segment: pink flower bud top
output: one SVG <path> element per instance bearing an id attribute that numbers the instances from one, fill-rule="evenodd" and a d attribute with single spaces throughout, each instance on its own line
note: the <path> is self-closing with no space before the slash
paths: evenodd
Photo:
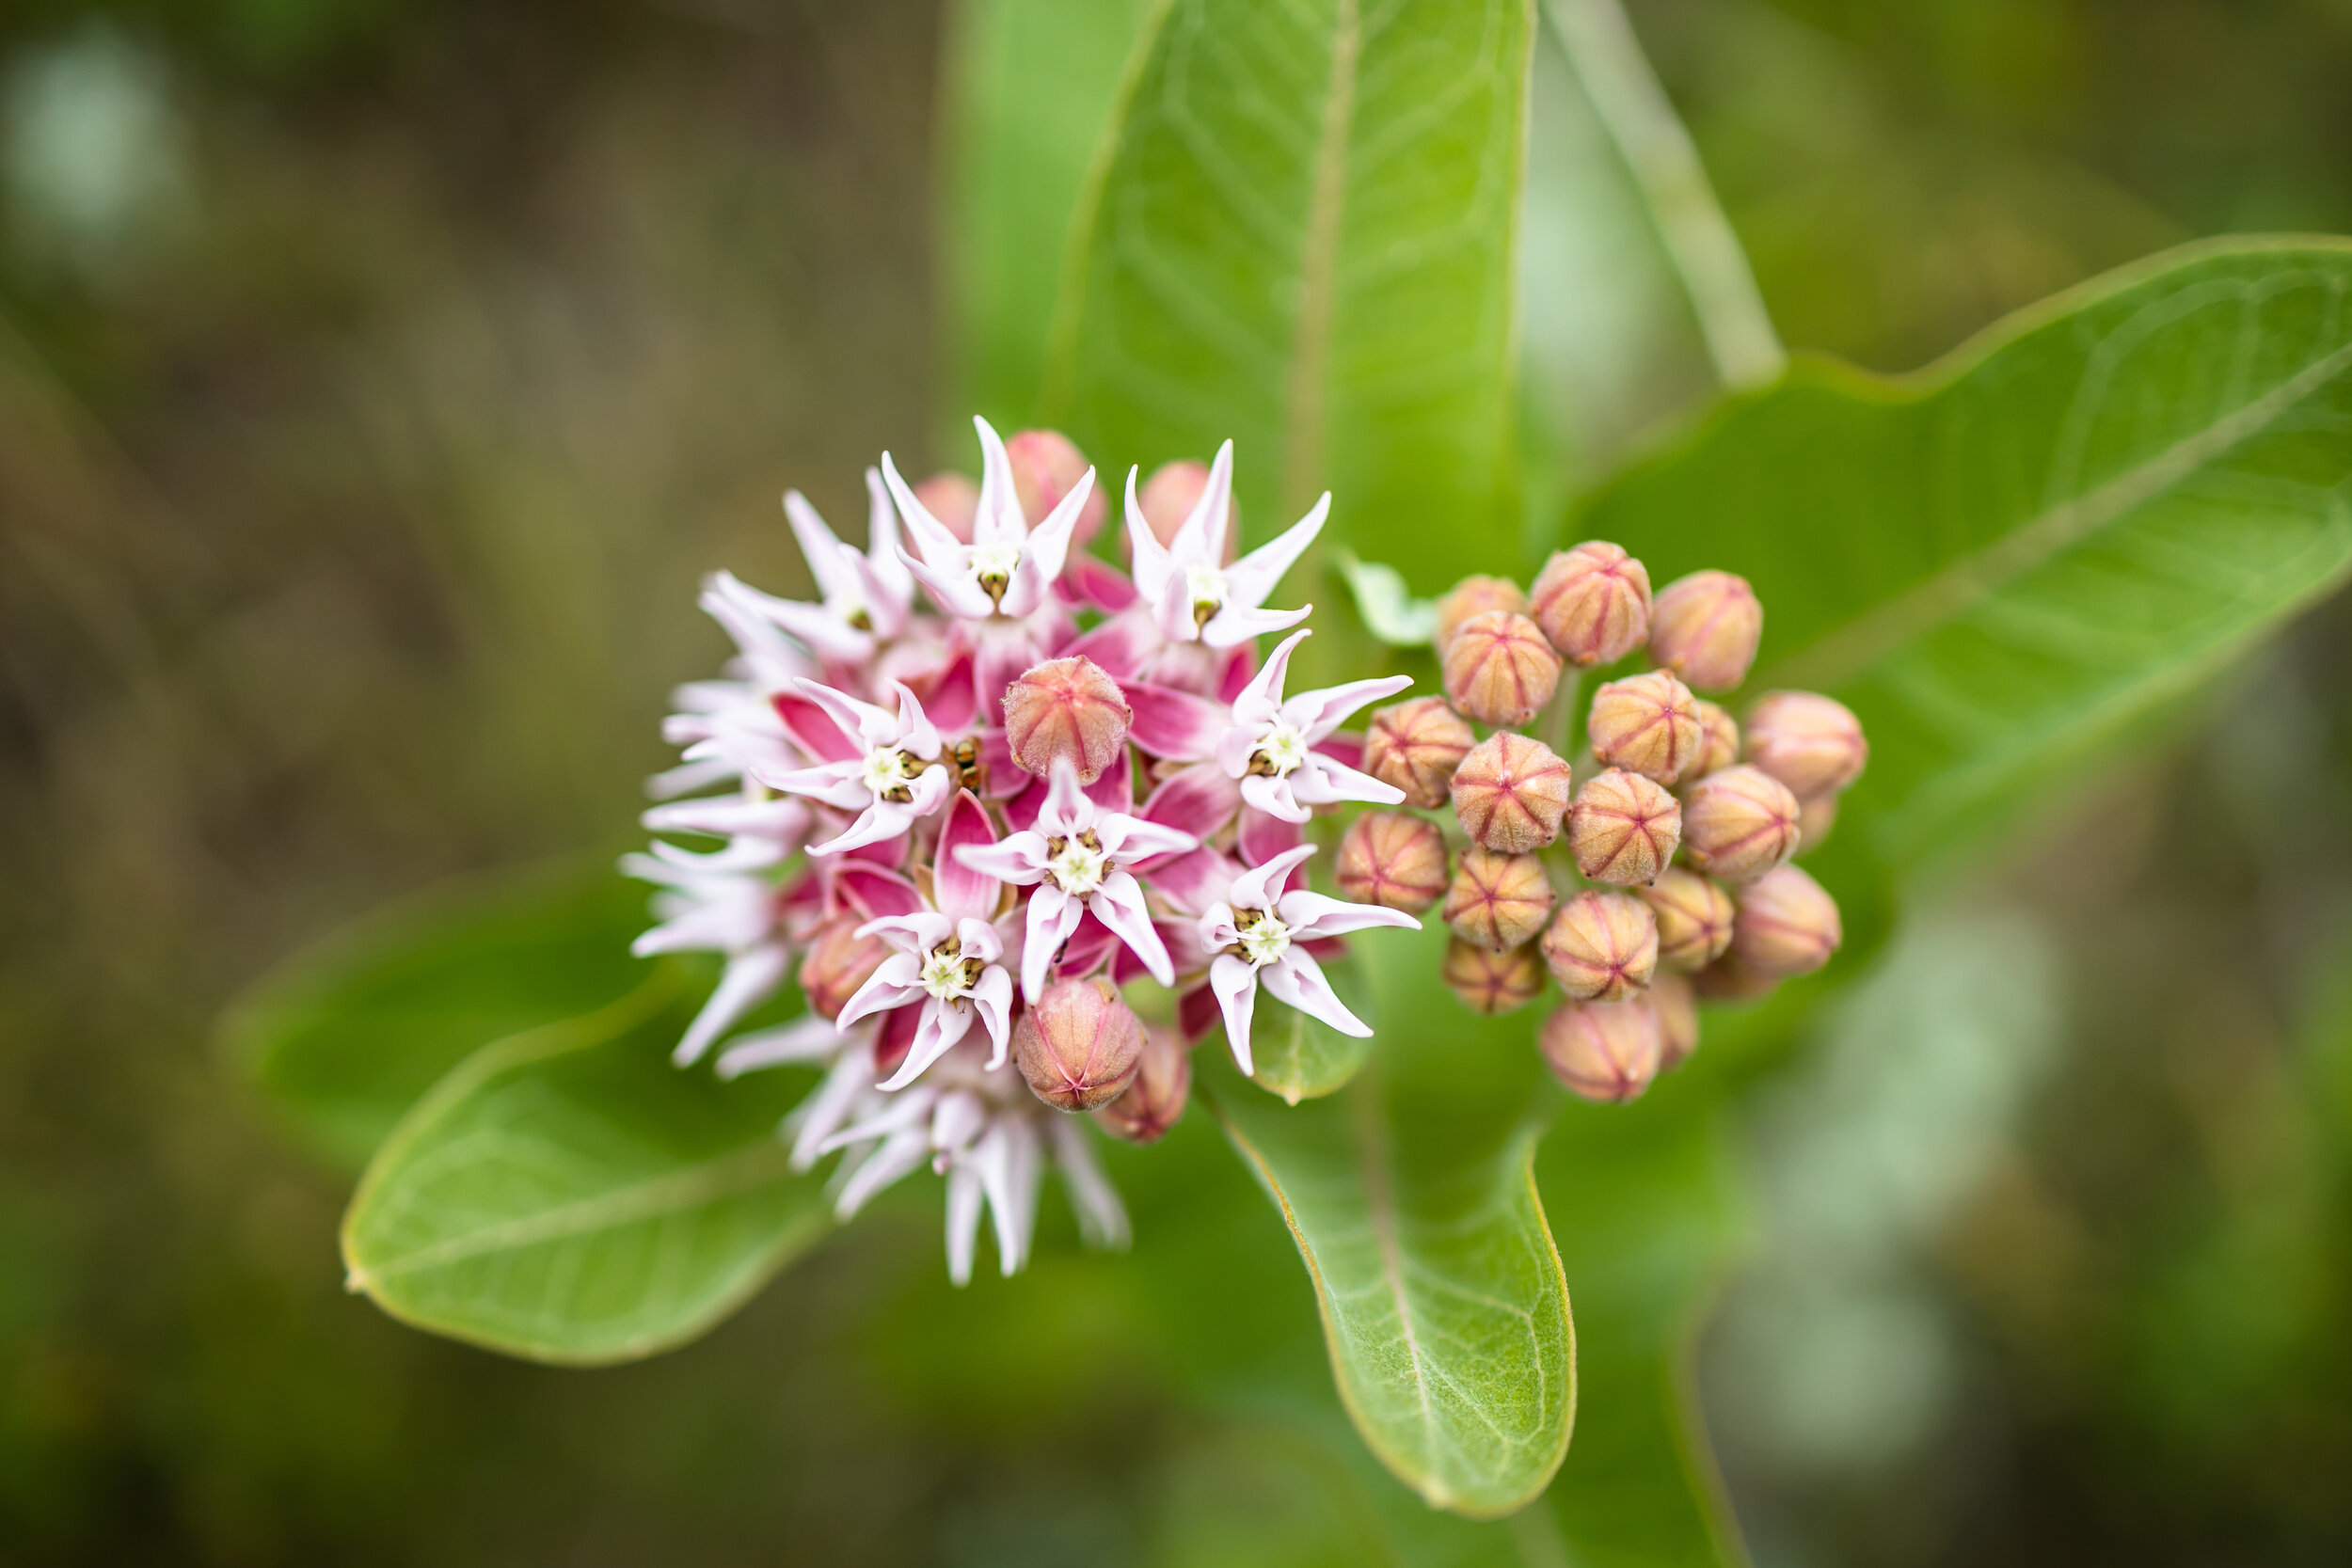
<path id="1" fill-rule="evenodd" d="M 1756 651 L 1762 625 L 1762 608 L 1745 578 L 1727 572 L 1705 570 L 1678 579 L 1658 592 L 1652 608 L 1649 647 L 1653 657 L 1694 689 L 1710 691 L 1730 690 L 1745 679 Z"/>
<path id="2" fill-rule="evenodd" d="M 1126 1090 L 1091 1112 L 1098 1125 L 1122 1140 L 1141 1146 L 1156 1142 L 1179 1120 L 1187 1102 L 1191 1080 L 1190 1055 L 1177 1029 L 1164 1024 L 1146 1029 L 1136 1073 Z"/>
<path id="3" fill-rule="evenodd" d="M 1744 759 L 1779 781 L 1803 801 L 1844 790 L 1859 777 L 1867 760 L 1867 743 L 1857 718 L 1845 705 L 1829 697 L 1805 691 L 1773 691 L 1763 695 L 1750 711 L 1744 736 Z"/>
<path id="4" fill-rule="evenodd" d="M 1682 851 L 1696 869 L 1729 882 L 1753 881 L 1788 859 L 1798 844 L 1800 805 L 1785 785 L 1750 765 L 1740 764 L 1709 774 L 1684 792 Z"/>
<path id="5" fill-rule="evenodd" d="M 1035 665 L 1007 688 L 1004 700 L 1007 742 L 1018 765 L 1038 777 L 1049 777 L 1055 761 L 1067 759 L 1075 768 L 1081 783 L 1093 783 L 1116 758 L 1125 742 L 1134 716 L 1117 682 L 1090 660 L 1081 656 L 1053 659 Z"/>
<path id="6" fill-rule="evenodd" d="M 1673 674 L 1655 671 L 1601 685 L 1596 691 L 1588 713 L 1587 737 L 1596 757 L 1604 767 L 1622 768 L 1671 786 L 1698 755 L 1703 737 L 1694 696 Z"/>
<path id="7" fill-rule="evenodd" d="M 1671 861 L 1680 839 L 1680 804 L 1661 784 L 1637 774 L 1612 768 L 1588 781 L 1575 798 L 1568 822 L 1568 842 L 1580 872 L 1589 879 L 1621 885 L 1645 884 L 1656 879 Z"/>
<path id="8" fill-rule="evenodd" d="M 1701 970 L 1724 953 L 1731 941 L 1734 909 L 1731 897 L 1714 881 L 1684 867 L 1669 867 L 1650 885 L 1634 891 L 1651 910 L 1658 928 L 1660 968 L 1692 974 Z"/>
<path id="9" fill-rule="evenodd" d="M 1662 1051 L 1657 1016 L 1646 1005 L 1637 1002 L 1569 1004 L 1547 1018 L 1538 1035 L 1539 1049 L 1551 1074 L 1569 1091 L 1597 1103 L 1626 1103 L 1641 1096 L 1660 1069 Z"/>
<path id="10" fill-rule="evenodd" d="M 1493 611 L 1522 613 L 1528 607 L 1527 595 L 1514 581 L 1490 576 L 1473 575 L 1463 579 L 1438 600 L 1438 620 L 1435 643 L 1442 657 L 1455 632 L 1474 616 Z"/>
<path id="11" fill-rule="evenodd" d="M 1502 853 L 1525 853 L 1546 847 L 1557 838 L 1572 795 L 1569 766 L 1540 742 L 1504 731 L 1479 743 L 1465 757 L 1451 781 L 1450 791 L 1456 816 L 1464 830 L 1480 847 Z"/>
<path id="12" fill-rule="evenodd" d="M 1552 555 L 1534 583 L 1531 614 L 1555 650 L 1568 662 L 1586 669 L 1613 663 L 1642 644 L 1648 636 L 1652 589 L 1645 567 L 1614 544 L 1591 540 Z"/>
<path id="13" fill-rule="evenodd" d="M 1842 942 L 1840 917 L 1834 900 L 1808 873 L 1793 865 L 1783 865 L 1769 872 L 1738 892 L 1731 952 L 1740 964 L 1753 972 L 1776 978 L 1811 973 L 1824 966 Z"/>
<path id="14" fill-rule="evenodd" d="M 1532 942 L 1500 954 L 1457 937 L 1450 942 L 1442 965 L 1442 979 L 1457 997 L 1474 1010 L 1490 1015 L 1505 1014 L 1534 999 L 1544 990 L 1545 971 L 1539 955 Z"/>
<path id="15" fill-rule="evenodd" d="M 828 1019 L 837 1019 L 845 1006 L 894 950 L 880 935 L 861 937 L 855 933 L 866 921 L 862 914 L 844 913 L 821 926 L 803 958 L 797 980 L 812 1010 Z"/>
<path id="16" fill-rule="evenodd" d="M 1699 1023 L 1695 992 L 1689 975 L 1661 972 L 1642 998 L 1656 1017 L 1661 1041 L 1661 1072 L 1674 1069 L 1692 1055 L 1699 1043 Z"/>
<path id="17" fill-rule="evenodd" d="M 1209 467 L 1195 460 L 1176 460 L 1161 466 L 1144 482 L 1136 500 L 1154 536 L 1163 546 L 1170 546 L 1182 526 L 1198 504 L 1210 478 Z M 1229 506 L 1224 559 L 1229 564 L 1237 557 L 1241 536 L 1239 503 L 1233 500 Z"/>
<path id="18" fill-rule="evenodd" d="M 1613 1002 L 1634 994 L 1648 983 L 1657 966 L 1659 932 L 1648 906 L 1629 894 L 1589 889 L 1571 897 L 1562 905 L 1542 937 L 1543 957 L 1554 976 L 1572 999 Z"/>
<path id="19" fill-rule="evenodd" d="M 1108 980 L 1097 978 L 1061 981 L 1048 987 L 1014 1027 L 1014 1040 L 1019 1069 L 1038 1098 L 1057 1109 L 1074 1112 L 1093 1109 L 1122 1095 L 1136 1075 L 1144 1043 L 1142 1025 Z"/>
<path id="20" fill-rule="evenodd" d="M 1448 855 L 1442 835 L 1433 823 L 1405 812 L 1378 811 L 1361 815 L 1342 838 L 1336 863 L 1336 879 L 1342 894 L 1353 902 L 1375 904 L 1415 913 L 1426 909 L 1447 891 Z"/>
<path id="21" fill-rule="evenodd" d="M 1025 429 L 1005 439 L 1004 446 L 1013 480 L 1015 495 L 1027 524 L 1033 527 L 1042 522 L 1080 481 L 1090 466 L 1076 445 L 1058 431 Z M 1072 534 L 1071 547 L 1081 548 L 1099 532 L 1109 512 L 1109 487 L 1098 483 L 1082 509 Z"/>
<path id="22" fill-rule="evenodd" d="M 979 494 L 977 485 L 964 474 L 943 470 L 912 487 L 914 498 L 961 543 L 971 544 L 978 507 Z"/>
<path id="23" fill-rule="evenodd" d="M 1445 805 L 1455 770 L 1476 741 L 1471 725 L 1438 697 L 1422 697 L 1374 711 L 1369 722 L 1364 748 L 1364 769 L 1374 777 L 1406 793 L 1406 803 L 1426 809 Z"/>
<path id="24" fill-rule="evenodd" d="M 1456 707 L 1471 718 L 1492 726 L 1512 727 L 1526 724 L 1552 699 L 1562 662 L 1534 621 L 1521 614 L 1491 610 L 1464 621 L 1446 642 L 1441 666 L 1447 694 Z"/>
<path id="25" fill-rule="evenodd" d="M 1706 699 L 1693 699 L 1701 728 L 1701 739 L 1697 754 L 1677 779 L 1678 784 L 1687 784 L 1739 761 L 1740 735 L 1737 724 L 1727 710 L 1721 705 Z"/>
<path id="26" fill-rule="evenodd" d="M 1458 868 L 1446 892 L 1443 918 L 1458 938 L 1491 952 L 1503 952 L 1527 943 L 1541 930 L 1556 898 L 1540 860 L 1532 855 L 1507 855 L 1472 847 L 1463 851 Z"/>

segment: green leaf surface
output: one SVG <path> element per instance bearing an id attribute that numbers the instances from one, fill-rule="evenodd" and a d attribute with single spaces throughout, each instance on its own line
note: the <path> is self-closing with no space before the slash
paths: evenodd
<path id="1" fill-rule="evenodd" d="M 1047 410 L 1091 451 L 1148 467 L 1174 457 L 1206 458 L 1232 436 L 1242 512 L 1255 537 L 1290 523 L 1327 487 L 1334 492 L 1333 537 L 1417 576 L 1424 592 L 1474 566 L 1517 559 L 1515 271 L 1534 17 L 1529 0 L 1415 0 L 1377 7 L 1328 0 L 1274 8 L 1239 0 L 1162 0 L 1152 15 L 1074 235 L 1048 356 Z"/>
<path id="2" fill-rule="evenodd" d="M 792 1173 L 776 1124 L 808 1086 L 805 1073 L 761 1073 L 723 1085 L 707 1069 L 677 1070 L 668 1057 L 697 1000 L 682 968 L 664 964 L 638 991 L 594 1015 L 526 1032 L 485 1048 L 433 1089 L 377 1150 L 344 1219 L 343 1250 L 352 1286 L 415 1326 L 532 1360 L 595 1365 L 641 1357 L 695 1338 L 735 1308 L 829 1225 L 818 1176 Z"/>
<path id="3" fill-rule="evenodd" d="M 1337 1092 L 1357 1075 L 1372 1053 L 1374 1039 L 1347 1036 L 1295 1009 L 1279 1005 L 1258 1010 L 1251 1032 L 1252 1081 L 1293 1105 Z M 1323 965 L 1334 991 L 1365 1022 L 1377 1027 L 1376 1010 L 1354 958 Z"/>
<path id="4" fill-rule="evenodd" d="M 407 1109 L 442 1076 L 480 1047 L 510 1033 L 599 1009 L 644 983 L 652 966 L 629 955 L 628 942 L 648 925 L 645 888 L 622 879 L 607 863 L 482 877 L 439 889 L 336 936 L 260 982 L 234 1008 L 223 1029 L 230 1053 L 311 1144 L 351 1169 L 360 1166 Z"/>
<path id="5" fill-rule="evenodd" d="M 2352 548 L 2352 245 L 2328 240 L 2219 241 L 2155 259 L 2030 309 L 1917 375 L 1885 379 L 1826 364 L 1802 365 L 1772 390 L 1730 402 L 1693 434 L 1599 494 L 1571 531 L 1618 540 L 1645 558 L 1659 582 L 1705 565 L 1748 575 L 1766 607 L 1765 641 L 1752 686 L 1827 689 L 1856 709 L 1873 742 L 1871 768 L 1848 800 L 1838 837 L 1859 835 L 1890 866 L 1926 855 L 2014 803 L 2060 767 L 2084 760 L 2345 578 Z"/>
<path id="6" fill-rule="evenodd" d="M 1446 934 L 1438 927 L 1420 932 L 1384 930 L 1353 939 L 1385 1021 L 1377 1060 L 1343 1092 L 1292 1108 L 1203 1060 L 1202 1094 L 1289 1225 L 1314 1285 L 1337 1386 L 1359 1433 L 1386 1465 L 1431 1504 L 1480 1518 L 1512 1513 L 1543 1490 L 1565 1453 L 1576 1403 L 1575 1340 L 1565 1280 L 1530 1168 L 1536 1143 L 1557 1099 L 1528 1044 L 1526 1021 L 1477 1019 L 1434 983 Z"/>

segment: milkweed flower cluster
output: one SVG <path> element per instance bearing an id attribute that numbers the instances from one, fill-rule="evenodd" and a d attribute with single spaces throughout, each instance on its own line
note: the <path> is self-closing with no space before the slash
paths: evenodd
<path id="1" fill-rule="evenodd" d="M 1246 1073 L 1259 993 L 1358 1037 L 1372 1032 L 1334 993 L 1321 967 L 1348 932 L 1419 922 L 1386 902 L 1348 903 L 1307 889 L 1305 824 L 1343 802 L 1396 805 L 1406 792 L 1365 770 L 1349 718 L 1411 683 L 1398 676 L 1295 692 L 1288 673 L 1310 608 L 1268 609 L 1279 581 L 1322 529 L 1330 498 L 1260 549 L 1233 551 L 1232 451 L 1126 482 L 1122 522 L 1132 578 L 1087 550 L 1110 511 L 1093 470 L 1058 434 L 1025 431 L 1008 441 L 976 420 L 983 461 L 977 488 L 946 475 L 910 486 L 886 452 L 867 476 L 867 541 L 845 544 L 797 492 L 784 506 L 820 597 L 787 601 L 717 573 L 700 599 L 737 648 L 719 678 L 680 688 L 663 734 L 682 750 L 643 820 L 660 838 L 624 868 L 660 887 L 640 954 L 713 950 L 725 958 L 721 978 L 675 1049 L 682 1066 L 718 1048 L 721 1075 L 796 1062 L 824 1074 L 784 1128 L 802 1169 L 839 1153 L 830 1190 L 842 1218 L 925 1164 L 946 1179 L 949 1269 L 967 1280 L 985 1212 L 1005 1274 L 1025 1261 L 1043 1172 L 1057 1168 L 1089 1241 L 1120 1244 L 1128 1223 L 1075 1112 L 1109 1135 L 1151 1143 L 1181 1115 L 1190 1079 L 1186 1050 L 1217 1028 Z M 738 1032 L 798 965 L 807 1013 L 781 1028 Z M 1174 991 L 1169 1022 L 1144 1026 L 1120 990 L 1143 979 Z M 1287 633 L 1260 663 L 1259 639 Z"/>
<path id="2" fill-rule="evenodd" d="M 1630 1101 L 1697 1047 L 1699 999 L 1753 996 L 1826 963 L 1842 940 L 1836 902 L 1790 856 L 1828 833 L 1839 794 L 1862 773 L 1868 747 L 1855 716 L 1834 699 L 1804 691 L 1768 691 L 1748 709 L 1744 724 L 1697 692 L 1727 692 L 1744 683 L 1760 638 L 1763 610 L 1745 579 L 1704 570 L 1652 592 L 1646 567 L 1616 545 L 1593 540 L 1553 554 L 1529 591 L 1495 576 L 1466 578 L 1436 606 L 1437 647 L 1446 692 L 1381 708 L 1371 717 L 1363 767 L 1414 808 L 1450 811 L 1458 854 L 1437 821 L 1404 811 L 1367 812 L 1350 827 L 1338 853 L 1339 886 L 1350 895 L 1414 913 L 1437 906 L 1454 933 L 1442 974 L 1460 999 L 1484 1013 L 1510 1012 L 1556 986 L 1567 1000 L 1542 1023 L 1536 1043 L 1553 1074 L 1576 1094 L 1603 1102 Z M 1645 651 L 1649 666 L 1597 686 L 1583 718 L 1587 753 L 1575 767 L 1526 730 L 1577 677 Z"/>

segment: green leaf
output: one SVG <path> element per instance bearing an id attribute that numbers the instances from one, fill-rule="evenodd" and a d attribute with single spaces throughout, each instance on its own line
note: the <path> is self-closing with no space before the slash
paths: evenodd
<path id="1" fill-rule="evenodd" d="M 437 890 L 339 934 L 262 981 L 233 1008 L 222 1030 L 229 1050 L 309 1141 L 338 1162 L 357 1169 L 419 1097 L 478 1047 L 519 1030 L 596 1010 L 644 983 L 651 965 L 631 957 L 628 943 L 648 925 L 645 888 L 622 879 L 608 863 L 473 879 Z"/>
<path id="2" fill-rule="evenodd" d="M 807 1087 L 805 1074 L 762 1073 L 722 1085 L 707 1069 L 677 1070 L 668 1057 L 696 1002 L 681 966 L 664 965 L 639 990 L 593 1016 L 535 1029 L 485 1048 L 444 1080 L 407 1115 L 373 1160 L 343 1222 L 343 1250 L 351 1282 L 394 1317 L 434 1332 L 537 1361 L 596 1365 L 642 1357 L 695 1338 L 731 1311 L 828 1227 L 819 1177 L 792 1172 L 776 1124 Z"/>
<path id="3" fill-rule="evenodd" d="M 1336 555 L 1336 563 L 1350 590 L 1359 620 L 1373 636 L 1392 646 L 1427 647 L 1434 640 L 1438 619 L 1436 600 L 1411 597 L 1402 574 L 1385 563 L 1361 562 L 1352 551 L 1343 550 Z"/>
<path id="4" fill-rule="evenodd" d="M 1088 450 L 1148 467 L 1174 457 L 1207 458 L 1228 436 L 1236 442 L 1236 493 L 1258 536 L 1295 520 L 1325 487 L 1335 492 L 1332 535 L 1434 587 L 1467 570 L 1517 560 L 1515 271 L 1534 13 L 1528 0 L 1414 0 L 1377 8 L 1344 0 L 1270 8 L 1242 0 L 1161 0 L 1151 19 L 1074 237 L 1048 356 L 1047 407 Z"/>
<path id="5" fill-rule="evenodd" d="M 2343 583 L 2352 555 L 2352 244 L 2292 239 L 2222 241 L 2174 253 L 2084 286 L 2002 324 L 1935 367 L 1890 380 L 1820 363 L 1801 366 L 1772 390 L 1729 403 L 1698 431 L 1597 496 L 1574 531 L 1616 539 L 1645 558 L 1660 583 L 1701 565 L 1749 576 L 1766 608 L 1765 641 L 1753 687 L 1794 686 L 1834 691 L 1863 718 L 1874 752 L 1830 848 L 1855 835 L 1890 866 L 1931 853 L 2009 808 L 2059 768 L 2096 755 L 2135 721 L 2192 688 L 2259 637 Z"/>
<path id="6" fill-rule="evenodd" d="M 1293 1105 L 1337 1092 L 1356 1076 L 1372 1052 L 1373 1040 L 1345 1035 L 1295 1009 L 1279 1006 L 1259 1010 L 1251 1031 L 1252 1081 Z M 1368 1024 L 1376 1024 L 1376 1011 L 1353 958 L 1322 966 L 1336 994 Z"/>
<path id="7" fill-rule="evenodd" d="M 1203 1057 L 1203 1096 L 1276 1203 L 1309 1265 L 1339 1391 L 1360 1434 L 1386 1465 L 1431 1504 L 1480 1518 L 1512 1513 L 1543 1490 L 1565 1453 L 1576 1400 L 1574 1335 L 1565 1286 L 1530 1166 L 1544 1122 L 1558 1102 L 1530 1045 L 1526 1019 L 1482 1020 L 1468 1014 L 1434 981 L 1446 935 L 1435 926 L 1423 932 L 1379 931 L 1354 939 L 1385 1022 L 1378 1056 L 1343 1093 L 1288 1109 Z"/>

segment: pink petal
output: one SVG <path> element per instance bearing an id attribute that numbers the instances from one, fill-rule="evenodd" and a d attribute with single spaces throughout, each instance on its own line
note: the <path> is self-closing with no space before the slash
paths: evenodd
<path id="1" fill-rule="evenodd" d="M 961 1039 L 975 1019 L 971 1009 L 951 1007 L 935 998 L 927 998 L 908 1055 L 896 1073 L 878 1086 L 892 1093 L 914 1082 L 929 1067 Z"/>
<path id="2" fill-rule="evenodd" d="M 1235 783 L 1213 763 L 1201 763 L 1179 770 L 1158 785 L 1138 815 L 1145 820 L 1205 840 L 1222 829 L 1241 807 L 1240 792 Z"/>
<path id="3" fill-rule="evenodd" d="M 1301 824 L 1272 816 L 1254 808 L 1245 808 L 1241 814 L 1236 847 L 1244 863 L 1252 866 L 1261 865 L 1299 846 L 1303 841 L 1303 828 Z"/>
<path id="4" fill-rule="evenodd" d="M 1128 610 L 1139 602 L 1139 597 L 1134 585 L 1124 574 L 1097 557 L 1083 552 L 1070 558 L 1063 577 L 1057 580 L 1057 588 L 1066 587 L 1074 593 L 1080 602 L 1091 605 L 1112 614 Z"/>
<path id="5" fill-rule="evenodd" d="M 974 725 L 979 707 L 976 693 L 973 657 L 968 649 L 957 648 L 938 670 L 927 673 L 909 672 L 905 677 L 906 685 L 916 693 L 931 724 L 939 732 L 955 735 Z"/>
<path id="6" fill-rule="evenodd" d="M 818 705 L 854 745 L 853 758 L 898 732 L 896 719 L 888 711 L 803 676 L 792 683 L 802 698 Z"/>
<path id="7" fill-rule="evenodd" d="M 874 1052 L 873 1069 L 878 1077 L 892 1071 L 905 1059 L 920 1022 L 921 1007 L 914 1006 L 902 1006 L 882 1015 Z"/>
<path id="8" fill-rule="evenodd" d="M 1079 636 L 1062 653 L 1086 657 L 1119 681 L 1135 677 L 1145 660 L 1161 643 L 1161 634 L 1147 615 L 1132 611 L 1116 615 Z"/>
<path id="9" fill-rule="evenodd" d="M 1351 770 L 1361 770 L 1365 736 L 1359 732 L 1335 732 L 1312 742 L 1311 750 L 1337 762 Z"/>
<path id="10" fill-rule="evenodd" d="M 1255 1071 L 1250 1051 L 1250 1026 L 1258 976 L 1249 964 L 1231 954 L 1222 954 L 1216 958 L 1210 968 L 1210 989 L 1214 991 L 1224 1023 L 1229 1045 L 1241 1070 L 1247 1075 Z"/>
<path id="11" fill-rule="evenodd" d="M 1002 886 L 996 878 L 965 863 L 956 852 L 963 846 L 988 846 L 997 842 L 993 827 L 977 797 L 967 790 L 959 791 L 949 806 L 933 862 L 933 903 L 950 921 L 985 920 L 993 913 Z"/>
<path id="12" fill-rule="evenodd" d="M 1073 835 L 1092 825 L 1095 814 L 1092 803 L 1079 785 L 1074 767 L 1065 759 L 1057 759 L 1044 803 L 1037 816 L 1038 831 L 1050 837 Z"/>
<path id="13" fill-rule="evenodd" d="M 1151 886 L 1179 910 L 1198 914 L 1221 898 L 1241 869 L 1232 861 L 1213 848 L 1203 847 L 1161 863 L 1150 875 Z"/>
<path id="14" fill-rule="evenodd" d="M 1118 934 L 1101 921 L 1089 908 L 1082 911 L 1083 917 L 1070 936 L 1056 966 L 1062 977 L 1083 976 L 1100 966 L 1112 952 L 1124 950 Z"/>
<path id="15" fill-rule="evenodd" d="M 796 694 L 778 691 L 769 701 L 788 733 L 817 763 L 834 763 L 859 760 L 864 751 L 854 736 L 854 725 L 848 734 L 826 708 Z"/>
<path id="16" fill-rule="evenodd" d="M 1237 698 L 1249 682 L 1255 670 L 1256 650 L 1253 643 L 1244 642 L 1232 649 L 1223 667 L 1217 685 L 1217 697 L 1229 705 Z"/>
<path id="17" fill-rule="evenodd" d="M 1115 870 L 1106 877 L 1101 889 L 1088 900 L 1090 912 L 1129 948 L 1142 958 L 1154 979 L 1164 986 L 1173 984 L 1174 973 L 1168 954 L 1154 930 L 1139 884 L 1131 874 Z"/>
<path id="18" fill-rule="evenodd" d="M 1122 747 L 1112 763 L 1105 768 L 1093 784 L 1083 786 L 1086 796 L 1094 802 L 1098 812 L 1125 814 L 1133 809 L 1131 751 Z"/>
<path id="19" fill-rule="evenodd" d="M 853 862 L 838 863 L 831 877 L 834 895 L 866 919 L 910 915 L 920 910 L 921 902 L 911 880 L 894 872 Z"/>
<path id="20" fill-rule="evenodd" d="M 1179 1028 L 1187 1046 L 1198 1045 L 1219 1022 L 1219 1004 L 1210 986 L 1204 983 L 1180 995 L 1177 1006 Z"/>
<path id="21" fill-rule="evenodd" d="M 1217 741 L 1230 723 L 1229 712 L 1221 705 L 1194 695 L 1146 683 L 1121 683 L 1121 689 L 1135 717 L 1129 736 L 1145 753 L 1186 762 L 1207 760 L 1215 755 Z"/>
<path id="22" fill-rule="evenodd" d="M 918 982 L 921 963 L 912 955 L 897 952 L 886 958 L 844 1006 L 834 1022 L 844 1031 L 865 1018 L 890 1008 L 900 1007 L 925 995 Z"/>
<path id="23" fill-rule="evenodd" d="M 1043 988 L 1045 974 L 1064 944 L 1085 917 L 1084 908 L 1051 884 L 1040 886 L 1028 902 L 1022 966 L 1022 987 L 1025 997 L 1033 1002 Z"/>

